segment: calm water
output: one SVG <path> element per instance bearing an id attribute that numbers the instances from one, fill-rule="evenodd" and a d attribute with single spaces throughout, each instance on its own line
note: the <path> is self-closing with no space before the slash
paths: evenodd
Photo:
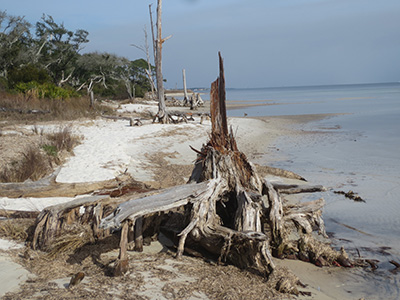
<path id="1" fill-rule="evenodd" d="M 283 136 L 277 141 L 275 146 L 280 149 L 281 159 L 271 165 L 288 169 L 300 174 L 313 183 L 326 185 L 331 191 L 319 195 L 310 195 L 314 199 L 319 196 L 324 197 L 327 203 L 324 209 L 324 218 L 328 232 L 334 233 L 336 246 L 344 246 L 355 254 L 364 257 L 380 260 L 378 271 L 363 274 L 371 279 L 369 288 L 376 295 L 371 299 L 378 299 L 377 293 L 387 299 L 399 299 L 400 275 L 389 272 L 394 267 L 388 262 L 393 259 L 400 262 L 400 83 L 281 88 L 253 89 L 227 89 L 227 100 L 245 100 L 248 104 L 269 103 L 275 105 L 250 107 L 228 111 L 228 116 L 265 116 L 334 113 L 342 114 L 315 122 L 299 125 L 299 129 L 309 133 L 297 138 Z M 338 194 L 334 194 L 332 190 L 354 191 L 365 199 L 366 203 L 353 202 Z"/>

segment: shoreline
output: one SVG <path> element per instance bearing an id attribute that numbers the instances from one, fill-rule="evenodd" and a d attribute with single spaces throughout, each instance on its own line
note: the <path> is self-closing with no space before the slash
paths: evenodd
<path id="1" fill-rule="evenodd" d="M 128 127 L 125 121 L 98 120 L 93 122 L 80 124 L 76 121 L 73 127 L 85 136 L 82 146 L 76 149 L 75 156 L 71 157 L 63 167 L 64 171 L 60 177 L 69 182 L 77 182 L 76 178 L 84 182 L 93 176 L 102 179 L 111 177 L 127 168 L 129 172 L 135 175 L 137 180 L 141 180 L 152 185 L 157 188 L 175 185 L 180 182 L 184 183 L 189 173 L 193 167 L 192 163 L 196 158 L 196 154 L 189 148 L 189 144 L 198 149 L 208 140 L 207 135 L 210 130 L 210 121 L 200 125 L 197 119 L 194 124 L 165 125 L 145 123 L 142 127 Z M 256 118 L 229 118 L 228 122 L 232 127 L 238 142 L 238 147 L 253 163 L 277 161 L 282 159 L 282 151 L 276 147 L 278 137 L 300 135 L 304 133 L 295 129 L 297 125 L 323 119 L 335 114 L 319 114 L 315 115 L 281 116 Z M 355 293 L 349 294 L 343 291 L 342 272 L 332 272 L 338 275 L 332 275 L 329 268 L 320 269 L 309 264 L 289 261 L 285 260 L 284 266 L 290 268 L 295 267 L 302 282 L 310 286 L 301 290 L 308 290 L 319 299 L 336 299 L 339 292 L 342 299 L 354 299 Z M 165 182 L 161 183 L 169 174 L 175 174 Z M 321 274 L 330 274 L 321 282 Z M 96 159 L 90 162 L 88 154 Z M 103 147 L 98 154 L 99 143 Z M 108 144 L 103 141 L 106 136 Z M 102 136 L 101 143 L 97 138 Z M 81 165 L 83 169 L 76 169 Z M 105 132 L 110 129 L 110 133 Z"/>

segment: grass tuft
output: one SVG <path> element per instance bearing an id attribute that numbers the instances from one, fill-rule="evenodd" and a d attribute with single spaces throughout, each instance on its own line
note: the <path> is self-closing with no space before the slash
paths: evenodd
<path id="1" fill-rule="evenodd" d="M 61 151 L 65 150 L 66 151 L 71 152 L 73 148 L 77 145 L 79 141 L 77 137 L 73 135 L 72 135 L 70 127 L 63 127 L 65 128 L 60 128 L 57 132 L 48 135 L 48 139 L 53 142 L 52 143 L 52 147 L 53 145 L 55 147 L 57 151 Z"/>
<path id="2" fill-rule="evenodd" d="M 4 167 L 0 172 L 0 182 L 23 182 L 28 179 L 35 181 L 40 179 L 49 174 L 52 170 L 54 165 L 60 165 L 62 162 L 62 158 L 60 158 L 60 154 L 64 151 L 71 153 L 73 149 L 79 142 L 79 138 L 71 133 L 71 127 L 60 128 L 59 131 L 46 135 L 47 142 L 38 147 L 36 146 L 31 146 L 21 153 L 21 158 L 19 161 L 15 161 Z"/>
<path id="3" fill-rule="evenodd" d="M 22 159 L 19 161 L 15 161 L 0 171 L 0 182 L 23 182 L 29 179 L 35 181 L 43 177 L 48 173 L 50 169 L 49 162 L 48 158 L 43 155 L 37 148 L 31 146 L 22 153 Z"/>
<path id="4" fill-rule="evenodd" d="M 14 240 L 22 241 L 26 241 L 30 233 L 30 229 L 34 224 L 35 220 L 33 219 L 7 219 L 5 220 L 1 220 L 0 223 L 0 236 L 10 238 Z"/>
<path id="5" fill-rule="evenodd" d="M 76 230 L 66 234 L 62 234 L 52 243 L 51 248 L 47 256 L 50 258 L 54 258 L 65 253 L 71 253 L 88 243 L 93 243 L 94 241 L 93 235 L 91 229 L 86 227 L 82 226 L 74 229 Z"/>

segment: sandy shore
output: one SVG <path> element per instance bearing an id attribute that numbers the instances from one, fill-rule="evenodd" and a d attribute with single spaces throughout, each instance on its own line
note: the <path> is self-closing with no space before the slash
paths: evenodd
<path id="1" fill-rule="evenodd" d="M 110 179 L 124 172 L 128 172 L 136 179 L 147 183 L 156 188 L 185 183 L 190 175 L 196 154 L 189 146 L 199 149 L 207 142 L 211 124 L 207 121 L 200 124 L 200 117 L 187 124 L 169 125 L 151 124 L 151 120 L 145 120 L 142 127 L 130 127 L 127 120 L 110 120 L 100 119 L 95 121 L 70 123 L 74 133 L 83 136 L 82 144 L 75 148 L 74 154 L 62 168 L 56 181 L 63 182 L 84 182 Z M 324 118 L 329 115 L 304 115 L 260 118 L 256 119 L 244 118 L 230 118 L 229 123 L 236 137 L 239 149 L 246 154 L 251 161 L 258 164 L 267 164 L 272 161 L 282 159 L 282 154 L 275 144 L 276 139 L 282 135 L 291 136 L 305 134 L 295 129 L 296 125 Z M 291 269 L 307 287 L 300 290 L 312 292 L 312 297 L 303 297 L 300 299 L 359 299 L 364 296 L 361 290 L 346 284 L 346 270 L 338 268 L 318 268 L 306 263 L 285 260 L 277 261 L 278 265 Z M 41 198 L 40 206 L 37 199 L 26 199 L 25 204 L 19 207 L 13 199 L 0 198 L 3 209 L 26 209 L 26 205 L 39 210 L 46 206 Z M 120 114 L 135 114 L 155 110 L 154 106 L 140 105 L 128 105 L 120 107 Z M 152 292 L 150 287 L 147 295 L 145 290 L 139 296 L 147 296 L 151 299 L 168 299 L 161 291 L 166 288 L 166 283 L 158 282 L 157 290 Z M 0 273 L 0 282 L 10 280 L 11 271 L 20 268 L 18 264 L 13 263 L 8 265 L 2 265 L 7 272 Z M 13 277 L 19 284 L 25 296 L 30 285 L 26 283 L 26 273 L 22 276 L 17 272 Z M 18 286 L 0 286 L 0 295 L 13 291 L 18 291 Z M 205 290 L 192 295 L 189 299 L 218 299 L 207 297 Z M 185 284 L 192 284 L 201 278 L 200 274 L 191 274 Z M 67 198 L 47 199 L 49 205 L 72 200 Z M 47 293 L 36 293 L 34 298 L 46 297 Z M 68 280 L 64 278 L 65 284 L 60 284 L 62 290 L 68 285 Z M 52 130 L 52 126 L 43 125 L 43 130 Z M 9 294 L 11 299 L 17 299 L 19 294 Z M 139 273 L 143 276 L 153 277 L 152 273 Z M 1 262 L 8 255 L 6 250 L 1 257 Z M 31 132 L 28 126 L 23 128 L 27 132 Z M 166 268 L 171 271 L 171 265 L 166 264 Z M 115 292 L 106 291 L 115 297 Z M 13 260 L 19 262 L 14 253 Z M 156 259 L 153 255 L 145 259 Z M 75 266 L 70 270 L 80 269 Z M 187 263 L 193 263 L 190 258 Z"/>

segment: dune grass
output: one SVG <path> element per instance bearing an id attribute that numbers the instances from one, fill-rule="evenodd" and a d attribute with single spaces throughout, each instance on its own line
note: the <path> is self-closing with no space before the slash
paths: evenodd
<path id="1" fill-rule="evenodd" d="M 20 160 L 14 161 L 5 167 L 0 172 L 0 182 L 23 182 L 29 179 L 35 181 L 49 174 L 53 169 L 54 165 L 58 165 L 62 163 L 62 160 L 59 154 L 65 151 L 72 153 L 73 149 L 79 142 L 79 138 L 72 134 L 71 127 L 65 126 L 67 127 L 60 127 L 58 131 L 45 135 L 44 140 L 49 141 L 42 144 L 38 147 L 32 145 L 22 151 L 20 156 Z"/>

